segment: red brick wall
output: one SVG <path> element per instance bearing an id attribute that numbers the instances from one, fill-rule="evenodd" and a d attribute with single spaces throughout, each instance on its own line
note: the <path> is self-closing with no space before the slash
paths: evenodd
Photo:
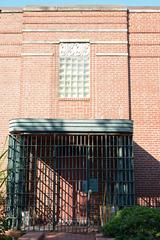
<path id="1" fill-rule="evenodd" d="M 3 144 L 8 133 L 8 123 L 9 119 L 15 117 L 15 118 L 20 116 L 19 107 L 20 109 L 20 90 L 21 68 L 21 60 L 20 56 L 21 52 L 22 36 L 21 32 L 22 28 L 22 13 L 0 13 L 0 149 Z"/>
<path id="2" fill-rule="evenodd" d="M 129 111 L 128 75 L 127 14 L 127 10 L 105 11 L 50 11 L 30 12 L 24 11 L 7 13 L 3 11 L 0 15 L 0 85 L 0 145 L 2 145 L 5 137 L 8 133 L 8 125 L 9 119 L 21 117 L 44 118 L 83 119 L 129 119 Z M 147 196 L 160 195 L 160 165 L 159 161 L 160 145 L 160 123 L 159 119 L 160 83 L 160 12 L 136 12 L 130 11 L 129 16 L 130 66 L 131 96 L 131 106 L 132 118 L 134 121 L 134 142 L 136 193 L 138 196 L 143 195 Z M 90 99 L 79 100 L 71 99 L 58 99 L 59 41 L 63 39 L 86 39 L 91 42 L 90 53 L 90 67 L 91 71 L 90 84 Z M 61 30 L 68 29 L 96 29 L 96 31 L 81 32 L 77 31 L 73 32 L 58 32 L 46 31 L 46 30 L 57 29 Z M 26 31 L 30 29 L 46 29 L 43 31 Z M 101 29 L 109 29 L 102 33 Z M 103 56 L 96 55 L 100 52 Z M 39 54 L 49 54 L 45 56 Z M 127 31 L 119 31 L 122 29 Z M 46 43 L 43 41 L 51 41 Z"/>
<path id="3" fill-rule="evenodd" d="M 160 144 L 160 72 L 160 45 L 160 13 L 146 13 L 130 13 L 130 32 L 131 54 L 131 67 L 132 111 L 132 117 L 134 121 L 134 130 L 135 152 L 135 169 L 136 189 L 137 195 L 145 195 L 147 196 L 160 194 Z"/>

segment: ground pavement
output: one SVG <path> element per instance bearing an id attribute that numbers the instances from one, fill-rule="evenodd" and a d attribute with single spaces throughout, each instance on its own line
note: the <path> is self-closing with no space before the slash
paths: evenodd
<path id="1" fill-rule="evenodd" d="M 49 240 L 95 240 L 95 234 L 81 234 L 65 233 L 50 233 L 46 234 L 46 239 Z"/>

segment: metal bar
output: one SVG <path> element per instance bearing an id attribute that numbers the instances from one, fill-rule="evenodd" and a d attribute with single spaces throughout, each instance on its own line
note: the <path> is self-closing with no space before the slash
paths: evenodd
<path id="1" fill-rule="evenodd" d="M 52 183 L 51 178 L 52 180 L 52 175 L 53 169 L 51 165 L 51 135 L 48 135 L 48 146 L 49 144 L 48 148 L 47 155 L 49 159 L 48 160 L 48 180 L 47 184 L 48 190 L 48 210 L 49 214 L 48 221 L 49 222 L 48 226 L 48 230 L 52 230 L 51 227 L 51 222 L 53 211 L 52 207 L 52 203 L 53 199 L 51 198 L 52 192 L 54 190 L 50 190 L 53 189 Z"/>
<path id="2" fill-rule="evenodd" d="M 8 226 L 12 228 L 14 227 L 14 201 L 14 181 L 15 179 L 13 174 L 14 168 L 14 164 L 13 159 L 14 161 L 13 154 L 14 154 L 13 147 L 13 138 L 10 134 L 9 139 L 9 145 L 8 158 L 7 175 L 8 173 L 7 186 L 7 215 L 9 218 L 8 222 Z"/>
<path id="3" fill-rule="evenodd" d="M 17 229 L 20 229 L 21 225 L 21 211 L 20 206 L 21 208 L 20 203 L 20 193 L 21 189 L 20 184 L 21 181 L 20 176 L 20 142 L 19 144 L 17 140 L 14 140 L 15 156 L 15 170 L 14 168 L 15 172 L 15 193 L 16 209 L 16 216 L 14 217 L 17 217 L 16 226 Z"/>
<path id="4" fill-rule="evenodd" d="M 54 133 L 53 138 L 53 146 L 52 144 L 53 150 L 52 148 L 53 154 L 53 161 L 51 166 L 53 167 L 53 184 L 52 182 L 53 190 L 53 196 L 52 194 L 53 200 L 53 206 L 52 204 L 53 210 L 53 215 L 52 219 L 53 223 L 52 224 L 53 230 L 55 230 L 55 228 L 57 220 L 57 210 L 56 212 L 57 208 L 57 180 L 56 173 L 57 175 L 56 162 L 56 144 L 55 139 L 56 137 Z"/>
<path id="5" fill-rule="evenodd" d="M 21 171 L 20 178 L 20 184 L 19 188 L 20 194 L 20 219 L 21 217 L 20 225 L 20 229 L 22 226 L 22 211 L 24 210 L 25 202 L 25 184 L 26 180 L 27 168 L 25 160 L 24 145 L 24 136 L 19 137 L 21 138 L 20 143 L 20 173 Z"/>

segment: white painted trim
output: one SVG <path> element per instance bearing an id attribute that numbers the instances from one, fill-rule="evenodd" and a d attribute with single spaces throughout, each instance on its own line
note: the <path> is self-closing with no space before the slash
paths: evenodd
<path id="1" fill-rule="evenodd" d="M 129 12 L 134 13 L 160 13 L 160 9 L 129 9 Z"/>
<path id="2" fill-rule="evenodd" d="M 22 44 L 57 44 L 60 42 L 58 41 L 46 41 L 48 40 L 44 41 L 46 40 L 42 41 L 35 41 L 37 40 L 33 41 L 35 40 L 31 40 L 29 41 L 22 41 Z"/>
<path id="3" fill-rule="evenodd" d="M 22 32 L 127 32 L 127 29 L 22 29 Z"/>
<path id="4" fill-rule="evenodd" d="M 21 9 L 9 9 L 5 8 L 7 9 L 1 9 L 1 13 L 23 13 L 23 10 Z"/>
<path id="5" fill-rule="evenodd" d="M 65 11 L 69 12 L 78 11 L 78 12 L 85 11 L 120 11 L 127 11 L 127 6 L 119 5 L 98 4 L 86 5 L 72 5 L 68 4 L 70 5 L 66 5 L 48 6 L 50 5 L 44 6 L 37 6 L 39 5 L 28 6 L 24 7 L 23 10 L 25 12 L 50 12 Z"/>
<path id="6" fill-rule="evenodd" d="M 96 53 L 96 56 L 128 56 L 128 53 Z"/>
<path id="7" fill-rule="evenodd" d="M 85 42 L 83 43 L 88 43 L 91 41 L 88 39 L 61 39 L 60 38 L 59 43 L 78 43 Z"/>
<path id="8" fill-rule="evenodd" d="M 53 54 L 51 53 L 21 53 L 21 56 L 53 56 Z"/>
<path id="9" fill-rule="evenodd" d="M 124 7 L 117 7 L 113 5 L 114 6 L 102 5 L 96 6 L 92 5 L 91 7 L 86 5 L 87 6 L 80 6 L 77 5 L 73 6 L 52 6 L 27 6 L 23 8 L 4 8 L 0 9 L 1 11 L 1 13 L 14 13 L 33 12 L 57 12 L 57 11 L 61 12 L 61 11 L 65 12 L 69 12 L 76 11 L 76 12 L 87 11 L 91 12 L 94 11 L 105 11 L 110 12 L 114 11 L 121 12 L 126 12 L 127 10 L 132 13 L 136 12 L 143 13 L 156 13 L 160 12 L 160 9 L 156 9 L 151 7 L 150 9 L 137 9 Z"/>
<path id="10" fill-rule="evenodd" d="M 48 40 L 38 41 L 34 40 L 28 41 L 23 41 L 22 44 L 59 44 L 61 42 L 70 42 L 68 43 L 73 42 L 73 43 L 76 42 L 85 42 L 83 43 L 87 42 L 91 44 L 126 44 L 129 42 L 125 41 L 92 41 L 85 39 L 76 39 L 70 40 L 64 39 L 66 40 L 52 41 L 46 41 Z"/>
<path id="11" fill-rule="evenodd" d="M 125 41 L 92 41 L 89 43 L 94 44 L 126 44 L 129 42 Z"/>
<path id="12" fill-rule="evenodd" d="M 0 55 L 0 58 L 17 58 L 21 57 L 21 55 Z"/>
<path id="13" fill-rule="evenodd" d="M 66 39 L 62 40 L 64 39 L 56 41 L 49 41 L 45 40 L 39 41 L 34 40 L 32 41 L 33 40 L 29 41 L 24 41 L 21 43 L 26 44 L 58 44 L 62 42 L 65 43 L 75 43 L 82 42 L 87 43 L 91 42 L 89 40 L 81 39 L 72 39 L 74 40 Z"/>

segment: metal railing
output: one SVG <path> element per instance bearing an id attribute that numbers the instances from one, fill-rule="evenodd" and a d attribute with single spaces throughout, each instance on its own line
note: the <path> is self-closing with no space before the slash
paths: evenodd
<path id="1" fill-rule="evenodd" d="M 160 196 L 153 196 L 155 197 L 151 196 L 147 196 L 149 197 L 143 196 L 138 197 L 136 198 L 136 202 L 138 205 L 154 208 L 160 208 Z"/>

